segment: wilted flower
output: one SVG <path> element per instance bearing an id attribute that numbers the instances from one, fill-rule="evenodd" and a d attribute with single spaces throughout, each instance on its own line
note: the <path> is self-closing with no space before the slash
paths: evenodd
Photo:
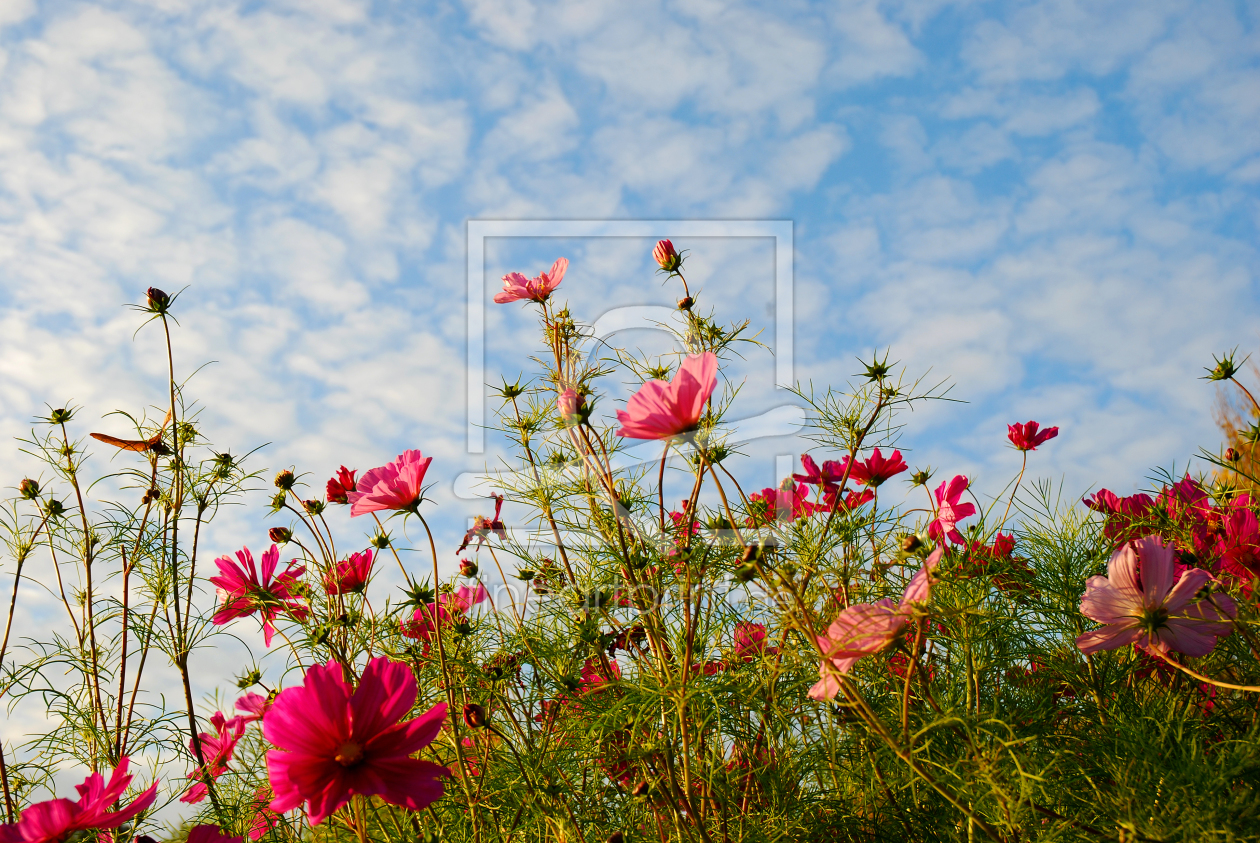
<path id="1" fill-rule="evenodd" d="M 383 510 L 415 511 L 421 501 L 423 492 L 423 480 L 432 458 L 425 458 L 419 450 L 406 450 L 394 461 L 386 465 L 368 470 L 356 484 L 356 489 L 347 493 L 352 517 Z"/>
<path id="2" fill-rule="evenodd" d="M 1164 653 L 1174 650 L 1190 656 L 1203 656 L 1214 648 L 1217 638 L 1230 634 L 1237 607 L 1227 595 L 1215 592 L 1196 600 L 1201 590 L 1211 582 L 1211 576 L 1202 569 L 1188 568 L 1175 579 L 1175 552 L 1173 546 L 1163 544 L 1158 537 L 1150 536 L 1123 545 L 1110 558 L 1107 576 L 1090 577 L 1080 607 L 1081 613 L 1105 626 L 1079 635 L 1076 644 L 1084 654 L 1113 649 L 1131 644 Z"/>
<path id="3" fill-rule="evenodd" d="M 617 418 L 622 427 L 617 432 L 618 436 L 636 439 L 664 439 L 694 430 L 716 385 L 718 366 L 717 357 L 711 351 L 698 355 L 688 355 L 673 380 L 668 383 L 658 380 L 649 380 L 628 400 L 626 410 L 617 410 Z"/>
<path id="4" fill-rule="evenodd" d="M 0 843 L 61 843 L 76 832 L 90 830 L 107 830 L 116 828 L 130 821 L 153 804 L 157 794 L 157 783 L 153 784 L 130 804 L 115 812 L 109 811 L 121 798 L 133 778 L 127 772 L 130 758 L 123 756 L 107 782 L 99 772 L 89 775 L 83 784 L 75 785 L 80 797 L 77 802 L 62 797 L 34 804 L 22 812 L 19 822 L 8 825 L 0 825 Z"/>
<path id="5" fill-rule="evenodd" d="M 974 514 L 976 510 L 971 502 L 960 503 L 961 496 L 968 486 L 968 478 L 959 474 L 946 483 L 942 482 L 934 494 L 938 503 L 937 516 L 929 527 L 929 536 L 943 542 L 945 538 L 956 544 L 964 544 L 965 540 L 956 527 L 957 522 Z"/>
<path id="6" fill-rule="evenodd" d="M 493 518 L 478 515 L 474 519 L 473 526 L 467 531 L 460 546 L 456 551 L 457 555 L 464 552 L 475 537 L 477 541 L 477 550 L 484 545 L 488 537 L 492 534 L 503 540 L 507 537 L 506 527 L 501 518 L 501 510 L 505 499 L 504 495 L 492 494 L 491 496 L 495 501 L 495 510 Z"/>
<path id="7" fill-rule="evenodd" d="M 1015 448 L 1021 451 L 1034 451 L 1038 446 L 1051 439 L 1057 437 L 1059 430 L 1057 426 L 1044 429 L 1039 432 L 1039 423 L 1035 421 L 1030 421 L 1024 424 L 1014 424 L 1008 425 L 1008 437 Z"/>
<path id="8" fill-rule="evenodd" d="M 220 571 L 220 576 L 209 579 L 218 588 L 223 604 L 211 621 L 216 625 L 223 625 L 234 619 L 248 616 L 257 611 L 262 614 L 266 647 L 270 645 L 275 632 L 273 620 L 286 611 L 299 621 L 307 616 L 308 610 L 302 605 L 298 596 L 298 579 L 305 571 L 305 567 L 289 565 L 283 573 L 273 579 L 279 560 L 279 548 L 274 544 L 262 556 L 261 577 L 248 547 L 236 552 L 238 563 L 225 556 L 214 560 Z"/>
<path id="9" fill-rule="evenodd" d="M 902 634 L 912 617 L 914 604 L 926 603 L 930 595 L 930 573 L 938 565 L 943 551 L 939 548 L 925 560 L 924 565 L 907 586 L 899 603 L 895 603 L 889 597 L 872 604 L 853 604 L 844 609 L 817 641 L 824 654 L 824 659 L 820 666 L 820 681 L 811 688 L 809 696 L 816 700 L 833 699 L 841 688 L 835 674 L 847 674 L 854 664 L 863 657 L 881 651 Z"/>
<path id="10" fill-rule="evenodd" d="M 263 720 L 264 737 L 277 748 L 267 753 L 268 774 L 275 796 L 270 807 L 281 814 L 305 803 L 310 824 L 316 825 L 349 802 L 353 795 L 374 796 L 417 812 L 443 796 L 441 777 L 451 775 L 447 768 L 411 756 L 431 743 L 440 731 L 447 709 L 446 704 L 437 704 L 415 720 L 401 720 L 417 701 L 416 680 L 408 667 L 381 657 L 371 659 L 353 691 L 342 676 L 342 666 L 334 661 L 308 669 L 302 686 L 282 690 Z"/>
<path id="11" fill-rule="evenodd" d="M 519 272 L 513 272 L 503 276 L 503 291 L 495 295 L 493 300 L 497 303 L 509 303 L 515 301 L 527 300 L 541 303 L 545 301 L 561 282 L 569 265 L 566 258 L 561 257 L 554 262 L 549 272 L 545 272 L 534 278 L 529 279 Z"/>

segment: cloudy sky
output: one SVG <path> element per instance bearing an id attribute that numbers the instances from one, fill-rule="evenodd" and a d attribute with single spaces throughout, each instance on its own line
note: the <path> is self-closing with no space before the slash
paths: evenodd
<path id="1" fill-rule="evenodd" d="M 874 348 L 887 348 L 911 373 L 949 379 L 965 404 L 939 404 L 914 415 L 901 443 L 913 464 L 973 475 L 981 492 L 999 490 L 1019 465 L 1004 439 L 1006 424 L 1031 418 L 1062 427 L 1062 436 L 1035 456 L 1034 473 L 1061 479 L 1073 496 L 1097 484 L 1131 492 L 1154 466 L 1182 465 L 1199 445 L 1216 447 L 1211 388 L 1198 378 L 1214 351 L 1260 349 L 1257 230 L 1260 220 L 1260 44 L 1255 6 L 1244 2 L 794 2 L 478 0 L 420 3 L 391 0 L 0 0 L 0 437 L 22 436 L 49 405 L 81 404 L 84 432 L 114 425 L 104 414 L 160 402 L 165 369 L 156 334 L 124 307 L 151 285 L 181 294 L 176 364 L 185 372 L 213 360 L 191 383 L 208 435 L 237 454 L 262 445 L 253 468 L 295 466 L 321 480 L 341 463 L 364 469 L 413 446 L 433 455 L 444 554 L 482 503 L 455 497 L 454 478 L 494 461 L 496 452 L 468 453 L 466 389 L 469 220 L 791 221 L 795 378 L 841 384 Z M 485 304 L 504 271 L 540 272 L 562 253 L 572 262 L 562 290 L 578 317 L 592 323 L 612 307 L 669 304 L 679 296 L 651 273 L 651 240 L 667 235 L 692 252 L 692 277 L 721 319 L 750 319 L 774 348 L 776 241 L 762 237 L 683 237 L 665 224 L 636 236 L 489 237 L 476 283 L 486 309 L 486 381 L 527 371 L 535 343 L 528 309 Z M 768 349 L 730 371 L 746 385 L 735 415 L 744 418 L 785 403 Z M 259 544 L 263 494 L 217 538 L 219 552 Z M 7 486 L 31 469 L 13 446 L 0 454 Z M 776 480 L 773 463 L 757 457 L 743 467 L 754 488 Z M 796 454 L 799 441 L 769 441 L 765 453 Z"/>

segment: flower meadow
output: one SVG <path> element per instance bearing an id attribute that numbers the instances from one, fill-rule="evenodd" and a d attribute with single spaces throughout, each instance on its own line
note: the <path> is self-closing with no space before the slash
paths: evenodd
<path id="1" fill-rule="evenodd" d="M 960 473 L 911 465 L 907 410 L 946 393 L 875 355 L 846 386 L 795 391 L 808 413 L 811 450 L 774 488 L 749 488 L 726 416 L 740 401 L 726 364 L 756 342 L 747 323 L 720 325 L 685 280 L 685 255 L 666 239 L 652 252 L 668 287 L 682 294 L 672 324 L 679 352 L 655 357 L 593 341 L 589 328 L 562 303 L 568 260 L 532 277 L 513 271 L 493 301 L 538 315 L 537 371 L 499 388 L 498 428 L 513 458 L 489 473 L 486 506 L 457 547 L 439 545 L 431 529 L 433 485 L 451 480 L 420 443 L 376 467 L 342 467 L 324 483 L 294 467 L 273 475 L 210 443 L 172 351 L 178 298 L 151 288 L 139 310 L 140 329 L 163 332 L 170 378 L 152 413 L 128 416 L 134 439 L 89 432 L 73 406 L 53 410 L 19 446 L 45 465 L 2 504 L 7 619 L 0 648 L 0 692 L 8 709 L 35 702 L 47 709 L 46 731 L 0 744 L 1 843 L 72 841 L 680 841 L 1260 840 L 1260 533 L 1250 465 L 1237 448 L 1200 453 L 1204 474 L 1162 477 L 1148 493 L 1067 495 L 1035 477 L 1039 452 L 1057 446 L 1058 426 L 1014 420 L 992 446 L 1016 448 L 1024 462 L 999 495 L 984 501 Z M 220 635 L 248 642 L 261 660 L 212 701 L 195 697 L 192 678 Z M 207 547 L 208 524 L 234 503 L 267 511 L 271 527 L 228 548 Z M 18 604 L 38 591 L 54 609 L 33 628 L 14 628 Z M 1228 354 L 1206 376 L 1256 405 Z M 110 475 L 89 477 L 90 452 L 109 456 Z M 75 799 L 64 790 L 65 770 L 86 770 Z M 1240 449 L 1256 446 L 1255 429 L 1238 431 Z"/>

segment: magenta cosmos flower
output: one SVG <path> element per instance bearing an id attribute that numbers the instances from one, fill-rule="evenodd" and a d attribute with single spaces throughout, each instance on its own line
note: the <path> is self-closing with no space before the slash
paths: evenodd
<path id="1" fill-rule="evenodd" d="M 851 471 L 851 477 L 856 483 L 872 487 L 877 487 L 892 477 L 907 470 L 907 465 L 904 461 L 899 450 L 895 450 L 889 458 L 883 457 L 879 448 L 874 448 L 871 457 L 865 461 L 855 463 Z"/>
<path id="2" fill-rule="evenodd" d="M 216 712 L 211 721 L 215 733 L 199 732 L 200 748 L 204 765 L 193 770 L 187 777 L 196 781 L 179 801 L 190 804 L 196 804 L 205 799 L 208 794 L 208 787 L 204 779 L 207 774 L 215 780 L 227 770 L 237 744 L 243 735 L 247 721 L 245 717 L 241 716 L 225 719 L 221 712 Z M 197 748 L 191 738 L 188 745 L 193 757 L 197 758 Z"/>
<path id="3" fill-rule="evenodd" d="M 1059 431 L 1059 427 L 1049 427 L 1039 432 L 1039 423 L 1035 421 L 1030 421 L 1025 424 L 1014 424 L 1008 425 L 1008 437 L 1015 448 L 1021 451 L 1032 451 L 1045 442 L 1057 436 Z"/>
<path id="4" fill-rule="evenodd" d="M 218 825 L 199 825 L 194 827 L 188 832 L 187 843 L 243 843 L 243 838 L 239 836 L 230 836 L 223 833 Z"/>
<path id="5" fill-rule="evenodd" d="M 355 477 L 357 471 L 348 469 L 342 465 L 338 470 L 337 475 L 326 482 L 326 496 L 327 502 L 332 503 L 346 504 L 350 493 L 355 491 L 357 485 Z"/>
<path id="6" fill-rule="evenodd" d="M 965 544 L 965 539 L 956 527 L 957 522 L 976 513 L 975 505 L 969 502 L 961 503 L 960 499 L 969 482 L 965 476 L 957 475 L 947 483 L 942 482 L 935 493 L 938 506 L 936 519 L 929 525 L 929 536 L 938 540 L 948 539 L 955 544 Z"/>
<path id="7" fill-rule="evenodd" d="M 545 272 L 534 278 L 528 279 L 520 272 L 512 272 L 502 277 L 503 291 L 495 295 L 493 300 L 497 303 L 509 303 L 515 301 L 527 300 L 541 303 L 545 301 L 561 282 L 569 265 L 566 258 L 561 257 L 554 262 L 549 272 Z"/>
<path id="8" fill-rule="evenodd" d="M 1174 547 L 1163 544 L 1158 537 L 1149 536 L 1125 544 L 1111 556 L 1107 576 L 1091 576 L 1080 605 L 1081 614 L 1105 626 L 1080 635 L 1075 642 L 1083 653 L 1114 649 L 1130 644 L 1164 653 L 1174 650 L 1195 657 L 1205 655 L 1214 648 L 1217 638 L 1230 634 L 1237 607 L 1227 595 L 1215 592 L 1199 600 L 1195 595 L 1212 579 L 1205 570 L 1189 567 L 1176 579 Z"/>
<path id="9" fill-rule="evenodd" d="M 422 483 L 432 458 L 425 458 L 419 450 L 406 450 L 392 463 L 366 471 L 356 484 L 356 490 L 348 493 L 347 498 L 351 506 L 351 517 L 384 510 L 415 511 L 422 498 Z"/>
<path id="10" fill-rule="evenodd" d="M 284 612 L 301 621 L 309 613 L 298 597 L 298 579 L 305 571 L 305 567 L 290 564 L 283 573 L 273 579 L 279 560 L 279 548 L 274 544 L 262 556 L 261 577 L 248 547 L 236 552 L 239 564 L 225 556 L 214 560 L 222 575 L 210 578 L 210 582 L 217 587 L 222 598 L 222 606 L 212 619 L 214 625 L 223 625 L 234 619 L 248 616 L 257 611 L 262 614 L 265 644 L 269 647 L 275 632 L 273 621 Z"/>
<path id="11" fill-rule="evenodd" d="M 817 641 L 825 656 L 819 668 L 820 680 L 809 691 L 810 698 L 821 701 L 834 698 L 841 688 L 836 674 L 847 674 L 859 659 L 882 650 L 902 634 L 913 615 L 913 605 L 926 603 L 930 595 L 930 573 L 939 563 L 943 551 L 939 547 L 927 559 L 924 565 L 907 586 L 899 603 L 895 603 L 889 597 L 872 604 L 854 604 L 844 609 Z"/>
<path id="12" fill-rule="evenodd" d="M 334 570 L 325 575 L 324 583 L 326 594 L 333 595 L 351 593 L 360 593 L 365 589 L 370 577 L 373 560 L 373 551 L 370 549 L 350 555 L 348 559 L 340 561 Z"/>
<path id="13" fill-rule="evenodd" d="M 628 400 L 626 410 L 617 410 L 617 418 L 621 426 L 617 436 L 635 439 L 666 439 L 695 429 L 703 412 L 705 403 L 712 394 L 716 385 L 718 366 L 717 357 L 711 351 L 696 355 L 688 355 L 673 380 L 668 383 L 658 380 L 649 380 Z"/>
<path id="14" fill-rule="evenodd" d="M 411 756 L 434 741 L 446 716 L 447 704 L 438 704 L 416 719 L 402 721 L 417 699 L 417 686 L 410 668 L 380 656 L 369 661 L 357 688 L 352 690 L 343 677 L 341 665 L 333 661 L 309 668 L 302 686 L 283 690 L 263 718 L 264 737 L 278 748 L 267 753 L 269 779 L 275 796 L 269 808 L 282 814 L 305 803 L 310 824 L 316 825 L 349 802 L 353 795 L 380 796 L 384 801 L 418 811 L 440 798 L 444 792 L 440 777 L 451 775 L 447 767 Z"/>
<path id="15" fill-rule="evenodd" d="M 75 832 L 91 829 L 112 829 L 130 821 L 153 804 L 157 794 L 157 783 L 153 784 L 130 804 L 115 812 L 109 810 L 120 799 L 132 780 L 132 776 L 127 773 L 130 758 L 123 756 L 107 783 L 100 773 L 92 773 L 81 785 L 75 785 L 80 797 L 77 802 L 62 798 L 37 803 L 24 811 L 18 823 L 9 825 L 0 825 L 0 843 L 59 843 Z"/>

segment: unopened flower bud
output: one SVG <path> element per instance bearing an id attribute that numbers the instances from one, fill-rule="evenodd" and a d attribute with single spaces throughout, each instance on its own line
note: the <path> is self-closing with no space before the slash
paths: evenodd
<path id="1" fill-rule="evenodd" d="M 25 500 L 34 500 L 39 494 L 40 488 L 38 482 L 29 478 L 22 480 L 19 486 L 20 493 Z"/>
<path id="2" fill-rule="evenodd" d="M 913 473 L 910 479 L 913 486 L 925 486 L 931 478 L 933 472 L 930 468 L 922 470 L 919 470 Z"/>
<path id="3" fill-rule="evenodd" d="M 154 287 L 149 287 L 146 292 L 147 301 L 150 310 L 156 313 L 165 313 L 170 303 L 170 298 L 165 292 L 158 288 Z"/>
<path id="4" fill-rule="evenodd" d="M 529 582 L 534 579 L 536 572 L 530 569 L 520 569 L 517 574 L 517 578 L 525 582 Z"/>
<path id="5" fill-rule="evenodd" d="M 155 487 L 151 487 L 146 492 L 141 501 L 142 504 L 149 504 L 160 499 L 161 494 L 159 489 Z"/>
<path id="6" fill-rule="evenodd" d="M 640 780 L 635 786 L 632 791 L 632 795 L 639 798 L 647 796 L 652 788 L 647 780 Z"/>
<path id="7" fill-rule="evenodd" d="M 1231 447 L 1225 452 L 1225 459 L 1230 462 L 1237 462 L 1242 459 L 1242 455 L 1235 449 Z M 30 481 L 24 481 L 25 483 Z"/>
<path id="8" fill-rule="evenodd" d="M 686 296 L 677 302 L 678 309 L 685 311 L 689 311 L 694 304 L 694 300 L 691 296 Z"/>
<path id="9" fill-rule="evenodd" d="M 463 708 L 463 718 L 465 723 L 471 728 L 482 728 L 486 726 L 487 720 L 487 715 L 483 706 L 475 703 L 467 703 Z"/>
<path id="10" fill-rule="evenodd" d="M 389 535 L 384 533 L 376 533 L 370 540 L 371 546 L 378 550 L 383 550 L 389 547 L 391 543 Z"/>
<path id="11" fill-rule="evenodd" d="M 65 510 L 63 504 L 59 501 L 55 499 L 49 499 L 46 503 L 44 509 L 49 517 L 57 517 L 62 515 Z"/>
<path id="12" fill-rule="evenodd" d="M 274 527 L 269 530 L 268 534 L 271 541 L 276 544 L 285 544 L 292 540 L 293 533 L 289 528 L 283 527 Z"/>
<path id="13" fill-rule="evenodd" d="M 52 411 L 49 418 L 50 423 L 58 425 L 66 424 L 72 419 L 74 411 L 70 409 L 63 408 L 59 408 Z"/>
<path id="14" fill-rule="evenodd" d="M 296 481 L 294 473 L 290 470 L 282 470 L 275 477 L 274 484 L 276 487 L 286 491 L 292 488 Z"/>
<path id="15" fill-rule="evenodd" d="M 470 559 L 460 559 L 460 574 L 465 577 L 475 577 L 479 570 L 479 568 L 476 562 Z"/>
<path id="16" fill-rule="evenodd" d="M 657 242 L 653 250 L 653 256 L 662 270 L 673 273 L 678 270 L 682 262 L 682 258 L 679 254 L 670 240 L 666 239 Z"/>
<path id="17" fill-rule="evenodd" d="M 322 513 L 326 507 L 326 504 L 322 501 L 312 499 L 303 501 L 304 508 L 309 515 L 318 515 Z"/>
<path id="18" fill-rule="evenodd" d="M 901 547 L 902 551 L 908 554 L 913 553 L 922 547 L 923 543 L 917 535 L 911 534 L 902 538 Z"/>

